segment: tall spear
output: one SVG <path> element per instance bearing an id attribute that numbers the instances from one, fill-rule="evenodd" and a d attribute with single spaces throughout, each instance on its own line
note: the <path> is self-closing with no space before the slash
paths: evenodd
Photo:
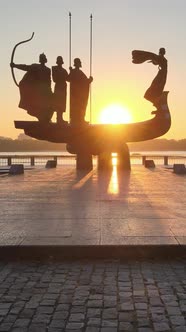
<path id="1" fill-rule="evenodd" d="M 90 76 L 92 76 L 92 19 L 93 17 L 91 13 L 90 18 Z M 91 84 L 90 87 L 90 122 L 91 124 L 92 116 L 92 99 L 91 88 Z"/>
<path id="2" fill-rule="evenodd" d="M 71 12 L 69 12 L 69 67 L 71 67 Z"/>

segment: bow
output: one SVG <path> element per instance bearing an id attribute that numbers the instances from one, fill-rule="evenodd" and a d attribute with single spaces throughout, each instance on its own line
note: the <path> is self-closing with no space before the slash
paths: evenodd
<path id="1" fill-rule="evenodd" d="M 31 37 L 28 39 L 20 42 L 15 45 L 12 52 L 11 59 L 11 65 L 13 62 L 14 56 L 16 48 L 20 45 L 24 43 L 29 42 L 31 39 L 32 41 L 33 35 L 34 37 L 34 32 L 33 32 Z M 11 71 L 14 82 L 15 82 L 16 86 L 20 86 L 19 85 L 16 80 L 13 67 L 11 67 Z"/>

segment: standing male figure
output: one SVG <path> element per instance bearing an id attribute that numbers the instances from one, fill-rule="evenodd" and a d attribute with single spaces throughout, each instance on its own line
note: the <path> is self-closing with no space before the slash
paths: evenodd
<path id="1" fill-rule="evenodd" d="M 53 66 L 52 69 L 52 78 L 55 83 L 54 92 L 54 108 L 57 113 L 57 123 L 60 124 L 66 123 L 63 118 L 63 114 L 66 110 L 66 101 L 67 89 L 67 85 L 66 81 L 68 80 L 68 74 L 67 72 L 62 66 L 64 62 L 62 56 L 58 56 L 56 60 L 56 62 L 57 66 Z"/>
<path id="2" fill-rule="evenodd" d="M 19 107 L 25 109 L 29 115 L 37 117 L 39 121 L 49 122 L 53 114 L 52 101 L 51 78 L 51 70 L 46 66 L 47 60 L 46 56 L 43 52 L 39 57 L 39 64 L 35 63 L 30 65 L 21 64 L 17 64 L 11 63 L 10 66 L 21 70 L 26 71 L 26 73 L 23 77 L 19 84 L 20 96 L 20 100 Z"/>
<path id="3" fill-rule="evenodd" d="M 85 119 L 84 121 L 88 100 L 89 92 L 89 88 L 90 84 L 93 80 L 93 79 L 90 75 L 89 79 L 83 72 L 80 68 L 82 67 L 81 61 L 79 58 L 75 58 L 74 61 L 74 68 L 70 68 L 70 73 L 68 77 L 68 79 L 70 83 L 70 123 L 80 125 L 86 123 Z"/>

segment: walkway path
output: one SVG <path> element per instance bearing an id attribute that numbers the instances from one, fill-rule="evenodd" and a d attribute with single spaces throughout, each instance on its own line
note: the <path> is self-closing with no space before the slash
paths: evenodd
<path id="1" fill-rule="evenodd" d="M 180 248 L 185 252 L 186 238 L 186 176 L 175 175 L 172 171 L 158 166 L 153 170 L 146 169 L 141 166 L 133 166 L 131 173 L 121 171 L 118 175 L 115 168 L 111 174 L 99 173 L 95 170 L 87 174 L 77 173 L 72 165 L 53 169 L 37 169 L 26 171 L 22 176 L 0 176 L 0 331 L 27 332 L 105 332 L 128 331 L 137 332 L 186 331 L 186 259 L 162 260 L 166 249 L 172 254 Z M 80 253 L 79 257 L 85 257 L 90 248 L 93 257 L 109 256 L 122 257 L 125 253 L 125 260 L 94 260 L 72 260 Z M 42 257 L 43 249 L 50 253 L 55 251 L 56 257 L 43 260 L 35 260 Z M 57 253 L 61 250 L 72 258 L 68 261 L 58 260 Z M 158 259 L 147 259 L 144 255 L 154 248 L 153 256 Z M 22 255 L 30 260 L 13 261 L 9 258 L 18 258 Z M 128 259 L 133 248 L 137 248 L 132 260 Z M 139 260 L 139 250 L 144 251 Z"/>
<path id="2" fill-rule="evenodd" d="M 116 261 L 103 261 L 64 263 L 55 262 L 41 263 L 16 263 L 0 264 L 0 331 L 25 332 L 60 332 L 64 331 L 71 332 L 106 332 L 129 331 L 136 332 L 169 331 L 182 332 L 186 331 L 186 262 L 180 261 L 174 261 L 159 263 L 150 261 L 142 262 L 124 263 Z"/>
<path id="3" fill-rule="evenodd" d="M 172 170 L 161 167 L 150 170 L 140 166 L 133 166 L 131 172 L 121 172 L 117 174 L 115 168 L 112 173 L 98 173 L 96 169 L 87 174 L 81 173 L 77 174 L 73 166 L 67 166 L 54 169 L 38 169 L 25 171 L 24 175 L 0 177 L 0 245 L 22 246 L 27 245 L 72 245 L 96 245 L 100 246 L 111 245 L 186 245 L 186 225 L 185 221 L 186 211 L 186 176 L 175 175 Z"/>

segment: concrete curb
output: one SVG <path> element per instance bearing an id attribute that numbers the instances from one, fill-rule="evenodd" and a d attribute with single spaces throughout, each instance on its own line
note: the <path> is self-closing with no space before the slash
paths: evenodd
<path id="1" fill-rule="evenodd" d="M 43 245 L 39 246 L 38 245 L 34 246 L 0 246 L 0 261 L 15 260 L 46 260 L 50 259 L 59 260 L 66 260 L 89 259 L 121 259 L 128 260 L 159 259 L 186 258 L 186 245 L 128 245 L 118 245 L 97 246 L 99 245 L 91 246 L 82 245 L 76 246 L 71 245 L 55 246 Z"/>

